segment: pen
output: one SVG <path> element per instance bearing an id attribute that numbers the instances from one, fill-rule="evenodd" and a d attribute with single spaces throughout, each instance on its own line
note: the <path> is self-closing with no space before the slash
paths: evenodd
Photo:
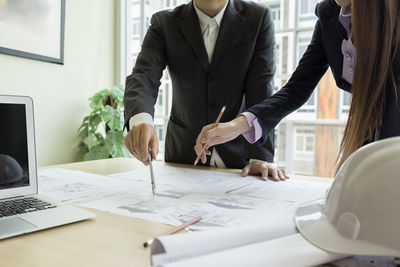
<path id="1" fill-rule="evenodd" d="M 151 148 L 149 146 L 149 158 L 150 170 L 151 178 L 152 192 L 154 196 L 155 194 L 155 185 L 154 172 L 152 162 L 153 161 Z"/>
<path id="2" fill-rule="evenodd" d="M 199 221 L 205 217 L 202 216 L 198 216 L 198 217 L 194 219 L 180 225 L 172 229 L 161 235 L 160 236 L 168 235 L 173 234 L 195 223 Z M 155 238 L 147 240 L 143 245 L 145 249 L 146 248 L 151 245 L 154 240 L 154 239 Z"/>
<path id="3" fill-rule="evenodd" d="M 212 128 L 215 128 L 218 124 L 226 108 L 225 104 L 221 109 L 221 110 L 215 122 L 214 123 Z M 200 156 L 197 156 L 194 163 L 194 165 L 195 167 L 200 159 Z M 206 147 L 203 147 L 203 151 L 204 153 L 204 148 Z"/>

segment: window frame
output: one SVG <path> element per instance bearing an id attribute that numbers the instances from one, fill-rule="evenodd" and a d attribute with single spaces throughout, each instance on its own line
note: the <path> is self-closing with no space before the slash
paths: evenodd
<path id="1" fill-rule="evenodd" d="M 350 110 L 351 98 L 351 94 L 341 89 L 339 89 L 339 94 L 338 109 L 339 115 L 338 117 L 343 120 L 347 120 L 349 111 Z M 345 102 L 344 99 L 346 93 L 349 94 L 350 100 L 350 104 L 348 105 L 343 103 Z"/>
<path id="2" fill-rule="evenodd" d="M 293 138 L 292 143 L 293 141 L 292 151 L 293 155 L 293 159 L 297 161 L 305 161 L 310 162 L 314 161 L 315 152 L 316 136 L 315 127 L 309 126 L 294 126 L 293 129 Z M 313 144 L 313 150 L 311 151 L 307 151 L 307 137 L 312 137 L 313 141 L 312 146 Z M 298 146 L 297 139 L 298 137 L 302 137 L 304 143 L 303 144 L 303 149 L 301 150 L 297 150 L 297 144 Z M 313 133 L 298 133 L 298 130 L 304 130 L 313 131 Z"/>
<path id="3" fill-rule="evenodd" d="M 298 23 L 301 24 L 308 24 L 311 20 L 313 23 L 314 19 L 314 15 L 315 16 L 314 12 L 316 4 L 320 1 L 316 0 L 298 0 L 297 5 L 298 3 L 298 8 L 297 12 L 298 16 Z M 307 13 L 303 13 L 302 7 L 303 1 L 307 1 L 308 8 Z M 314 5 L 314 1 L 316 2 Z"/>

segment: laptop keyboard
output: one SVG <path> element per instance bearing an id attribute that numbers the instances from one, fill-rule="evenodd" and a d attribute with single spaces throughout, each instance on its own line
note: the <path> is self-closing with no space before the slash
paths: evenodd
<path id="1" fill-rule="evenodd" d="M 27 198 L 22 198 L 6 200 L 0 201 L 0 218 L 14 215 L 43 210 L 58 207 L 55 205 L 33 197 L 25 197 Z"/>

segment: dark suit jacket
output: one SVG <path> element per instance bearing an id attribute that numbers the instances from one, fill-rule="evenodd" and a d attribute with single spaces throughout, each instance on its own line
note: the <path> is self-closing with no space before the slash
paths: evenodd
<path id="1" fill-rule="evenodd" d="M 312 39 L 298 66 L 286 85 L 272 96 L 261 103 L 252 107 L 248 110 L 256 115 L 263 130 L 263 137 L 258 141 L 261 145 L 265 140 L 265 136 L 287 115 L 300 107 L 308 100 L 319 81 L 329 67 L 330 67 L 333 73 L 337 86 L 342 89 L 349 92 L 351 91 L 351 85 L 342 78 L 343 60 L 343 55 L 341 49 L 341 45 L 344 38 L 347 38 L 347 33 L 339 19 L 340 8 L 334 0 L 325 0 L 318 4 L 316 8 L 316 14 L 318 18 L 314 30 Z M 396 101 L 392 88 L 388 85 L 386 96 L 386 106 L 384 115 L 382 128 L 375 132 L 375 139 L 380 139 L 400 135 L 400 113 L 399 104 L 400 96 Z"/>
<path id="2" fill-rule="evenodd" d="M 193 148 L 202 127 L 215 121 L 222 106 L 228 106 L 220 122 L 232 120 L 247 108 L 261 101 L 272 94 L 273 86 L 272 82 L 275 70 L 274 47 L 275 43 L 272 17 L 269 8 L 255 3 L 238 0 L 230 0 L 223 17 L 211 64 L 209 63 L 197 15 L 192 3 L 179 6 L 172 10 L 158 12 L 151 18 L 151 25 L 145 37 L 132 74 L 127 77 L 125 93 L 125 118 L 127 124 L 130 117 L 141 112 L 153 114 L 162 72 L 167 65 L 173 88 L 172 108 L 166 136 L 165 153 L 165 161 L 192 164 L 196 156 Z M 264 145 L 260 146 L 248 144 L 242 136 L 228 143 L 215 147 L 228 168 L 243 168 L 250 158 L 272 161 L 274 152 L 272 133 Z"/>

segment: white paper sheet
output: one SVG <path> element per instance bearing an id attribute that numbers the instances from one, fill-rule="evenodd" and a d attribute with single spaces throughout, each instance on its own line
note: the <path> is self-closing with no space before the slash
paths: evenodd
<path id="1" fill-rule="evenodd" d="M 208 254 L 164 265 L 154 265 L 154 266 L 177 267 L 201 267 L 205 266 L 210 267 L 228 266 L 232 267 L 253 266 L 251 267 L 266 266 L 288 266 L 305 267 L 314 266 L 330 262 L 347 257 L 346 255 L 330 253 L 320 249 L 314 246 L 302 237 L 300 233 L 292 235 L 239 247 L 210 254 Z"/>
<path id="2" fill-rule="evenodd" d="M 156 185 L 163 192 L 169 192 L 172 194 L 182 195 L 182 193 L 197 193 L 216 194 L 227 193 L 267 199 L 300 203 L 324 198 L 328 189 L 331 187 L 332 179 L 326 179 L 326 182 L 319 182 L 299 181 L 294 178 L 279 182 L 269 180 L 265 181 L 253 176 L 243 177 L 238 173 L 229 173 L 213 171 L 199 170 L 187 168 L 179 168 L 165 165 L 155 169 Z M 149 183 L 149 171 L 146 169 L 112 175 L 110 176 L 128 180 L 136 180 Z"/>
<path id="3" fill-rule="evenodd" d="M 305 181 L 301 181 L 290 179 L 283 182 L 276 182 L 269 180 L 265 182 L 262 186 L 258 183 L 247 186 L 233 192 L 231 193 L 236 194 L 262 198 L 301 203 L 325 198 L 326 194 L 329 189 L 331 185 L 332 181 L 327 179 L 327 183 L 320 183 Z"/>
<path id="4" fill-rule="evenodd" d="M 172 191 L 171 193 L 177 192 L 194 193 L 224 193 L 259 182 L 264 182 L 255 177 L 243 177 L 238 173 L 227 173 L 223 172 L 202 170 L 187 168 L 179 168 L 165 165 L 154 169 L 156 187 L 164 191 Z M 121 179 L 142 181 L 150 183 L 150 174 L 148 168 L 140 170 L 116 174 L 110 175 L 112 177 L 116 177 Z"/>
<path id="5" fill-rule="evenodd" d="M 240 196 L 226 195 L 227 194 L 218 195 L 191 193 L 178 197 L 170 197 L 165 194 L 161 194 L 162 196 L 154 196 L 146 194 L 135 194 L 132 192 L 119 192 L 115 194 L 104 195 L 100 198 L 89 201 L 81 201 L 80 205 L 90 208 L 105 210 L 118 214 L 159 222 L 178 225 L 201 215 L 205 218 L 190 227 L 192 229 L 207 229 L 243 225 L 256 222 L 261 222 L 279 218 L 285 218 L 292 215 L 296 207 L 293 203 L 288 203 Z"/>
<path id="6" fill-rule="evenodd" d="M 39 192 L 60 201 L 71 202 L 87 207 L 111 212 L 137 218 L 175 225 L 182 223 L 200 215 L 204 216 L 203 220 L 192 226 L 193 229 L 205 229 L 244 225 L 283 218 L 291 218 L 298 203 L 308 200 L 312 200 L 330 184 L 291 181 L 283 182 L 262 181 L 255 177 L 241 177 L 239 173 L 229 173 L 172 167 L 164 165 L 155 169 L 156 181 L 156 196 L 152 196 L 149 169 L 145 169 L 136 171 L 108 176 L 104 176 L 62 169 L 52 169 L 39 171 Z"/>
<path id="7" fill-rule="evenodd" d="M 38 172 L 38 193 L 62 202 L 75 202 L 81 199 L 94 196 L 124 188 L 135 185 L 124 180 L 83 172 L 64 169 L 46 169 Z"/>
<path id="8" fill-rule="evenodd" d="M 269 222 L 261 222 L 258 224 L 235 227 L 231 227 L 217 230 L 204 231 L 158 237 L 153 243 L 151 247 L 152 261 L 153 265 L 160 265 L 193 257 L 196 257 L 210 253 L 231 249 L 237 247 L 290 235 L 296 233 L 296 227 L 294 222 L 291 218 L 290 220 L 269 220 Z"/>

